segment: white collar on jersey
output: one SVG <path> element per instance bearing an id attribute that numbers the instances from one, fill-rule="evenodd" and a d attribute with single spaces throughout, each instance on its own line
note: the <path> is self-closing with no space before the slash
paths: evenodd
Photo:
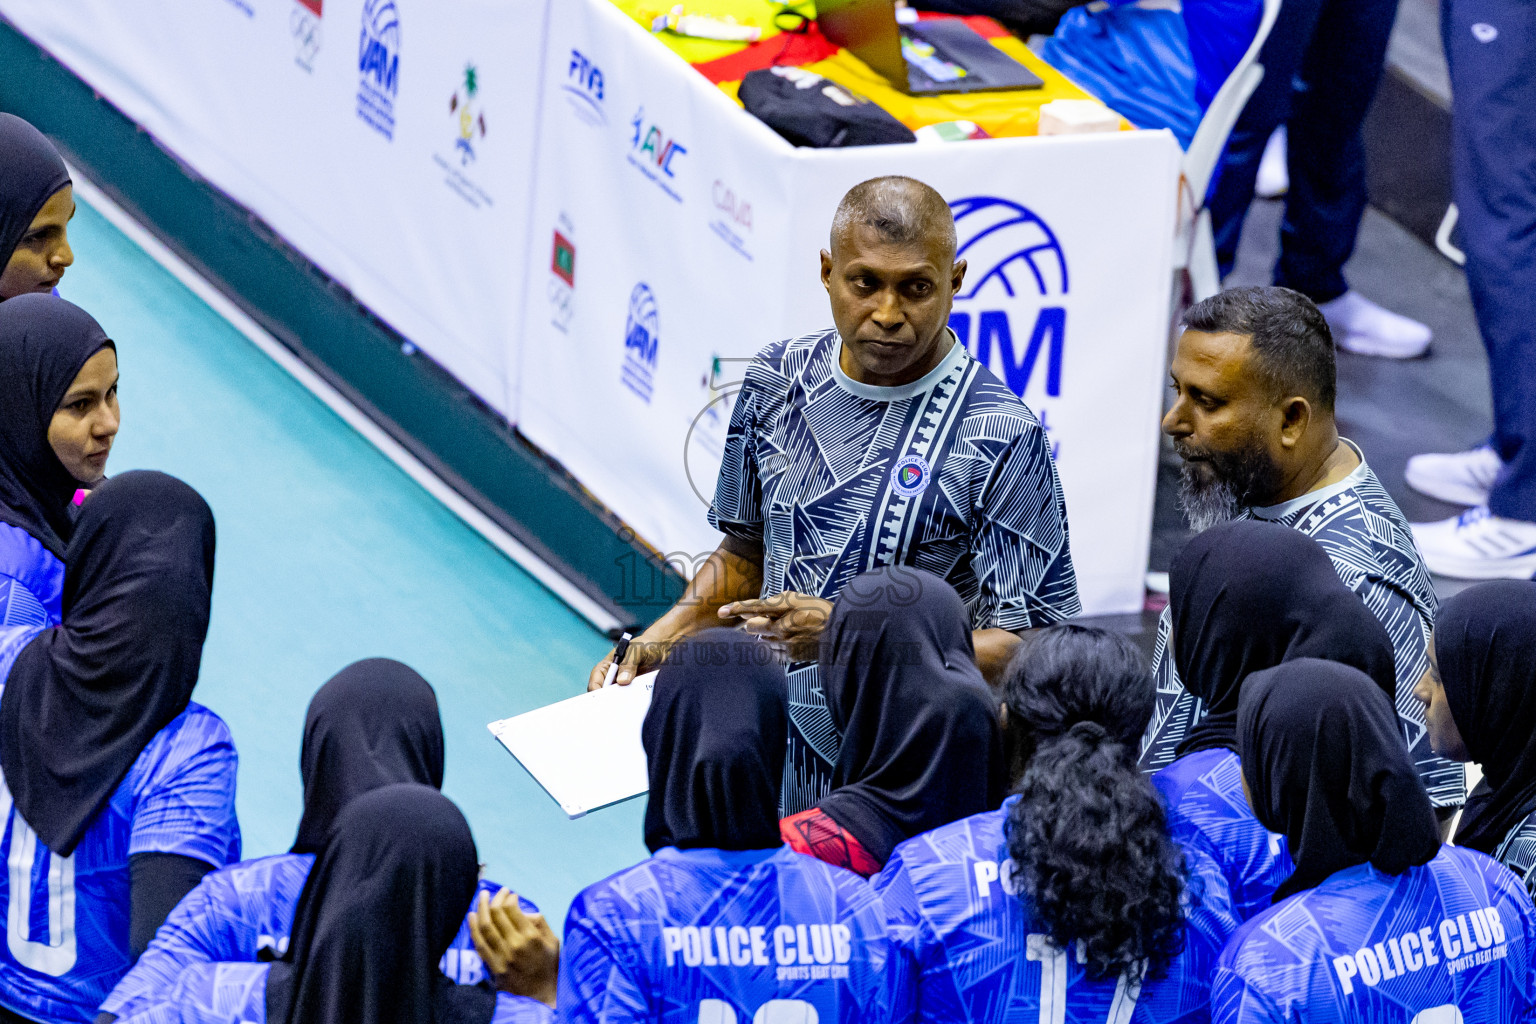
<path id="1" fill-rule="evenodd" d="M 949 351 L 936 367 L 917 380 L 901 386 L 876 386 L 855 381 L 842 370 L 840 364 L 843 342 L 839 335 L 832 357 L 832 370 L 835 379 L 844 389 L 859 398 L 886 402 L 903 400 L 928 391 L 948 374 L 961 368 L 970 357 L 953 330 L 945 327 L 952 342 Z"/>
<path id="2" fill-rule="evenodd" d="M 1369 470 L 1363 452 L 1355 443 L 1345 437 L 1339 439 L 1354 450 L 1360 460 L 1359 465 L 1343 479 L 1325 487 L 1302 495 L 1289 501 L 1266 507 L 1254 507 L 1249 509 L 1255 518 L 1272 521 L 1281 519 L 1301 509 L 1306 508 L 1333 497 L 1360 484 Z"/>

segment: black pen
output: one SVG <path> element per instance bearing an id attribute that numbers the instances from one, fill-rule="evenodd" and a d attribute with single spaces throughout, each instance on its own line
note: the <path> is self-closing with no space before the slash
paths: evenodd
<path id="1" fill-rule="evenodd" d="M 614 649 L 613 659 L 604 681 L 604 687 L 611 685 L 615 679 L 619 664 L 624 658 L 631 643 L 632 637 L 630 633 L 623 632 Z"/>

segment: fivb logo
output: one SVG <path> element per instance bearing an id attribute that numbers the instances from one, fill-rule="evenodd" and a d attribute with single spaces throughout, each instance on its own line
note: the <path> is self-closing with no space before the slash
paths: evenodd
<path id="1" fill-rule="evenodd" d="M 1061 393 L 1067 311 L 1061 303 L 1069 289 L 1067 262 L 1060 243 L 1051 228 L 1036 214 L 1021 204 L 997 197 L 975 196 L 952 201 L 958 239 L 957 257 L 968 262 L 967 282 L 956 298 L 949 322 L 962 342 L 980 362 L 993 370 L 1013 392 L 1023 397 L 1039 365 L 1044 368 L 1045 395 L 1057 398 Z"/>
<path id="2" fill-rule="evenodd" d="M 581 119 L 592 125 L 607 124 L 607 117 L 605 107 L 605 81 L 602 69 L 581 52 L 572 48 L 565 81 L 562 87 L 573 110 Z"/>

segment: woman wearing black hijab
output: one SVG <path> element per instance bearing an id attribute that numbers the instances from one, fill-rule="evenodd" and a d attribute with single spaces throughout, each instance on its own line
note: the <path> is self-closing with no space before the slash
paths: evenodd
<path id="1" fill-rule="evenodd" d="M 193 963 L 254 961 L 289 942 L 301 891 L 342 810 L 364 794 L 390 785 L 411 783 L 441 789 L 444 775 L 444 739 L 436 692 L 422 676 L 401 661 L 373 657 L 349 665 L 318 689 L 308 707 L 300 758 L 305 806 L 291 852 L 237 863 L 211 873 L 176 907 L 147 949 L 99 1008 L 105 1017 L 128 1019 L 165 999 L 184 970 Z M 456 983 L 477 984 L 486 976 L 468 927 L 460 929 L 442 963 L 443 973 Z M 480 881 L 477 898 L 488 901 L 502 890 L 495 882 Z M 538 914 L 537 907 L 523 899 L 521 913 Z"/>
<path id="2" fill-rule="evenodd" d="M 868 877 L 879 870 L 899 842 L 949 822 L 994 809 L 1003 799 L 1006 773 L 997 705 L 976 663 L 968 614 L 956 591 L 939 576 L 907 567 L 885 567 L 860 575 L 839 598 L 822 638 L 820 670 L 831 717 L 842 736 L 829 794 L 814 808 L 783 820 L 781 829 L 793 848 Z"/>
<path id="3" fill-rule="evenodd" d="M 0 625 L 57 625 L 61 612 L 65 546 L 73 530 L 70 502 L 78 489 L 100 481 L 119 425 L 116 349 L 97 322 L 78 307 L 52 296 L 27 295 L 0 305 Z"/>
<path id="4" fill-rule="evenodd" d="M 1394 652 L 1387 630 L 1339 578 L 1326 553 L 1315 541 L 1285 526 L 1257 521 L 1238 521 L 1211 528 L 1192 539 L 1171 565 L 1170 584 L 1173 660 L 1185 688 L 1197 698 L 1202 715 L 1177 749 L 1178 758 L 1152 776 L 1170 811 L 1170 829 L 1181 844 L 1199 847 L 1222 868 L 1240 921 L 1269 906 L 1274 891 L 1291 872 L 1291 860 L 1280 840 L 1261 826 L 1242 798 L 1237 736 L 1238 708 L 1243 685 L 1254 673 L 1300 657 L 1323 658 L 1356 667 L 1369 675 L 1391 697 L 1395 684 Z"/>
<path id="5" fill-rule="evenodd" d="M 1464 590 L 1441 606 L 1430 650 L 1430 670 L 1413 691 L 1425 705 L 1430 741 L 1436 753 L 1453 760 L 1478 762 L 1484 778 L 1465 806 L 1454 837 L 1456 845 L 1491 855 L 1512 869 L 1536 895 L 1536 582 L 1507 580 L 1484 583 Z"/>
<path id="6" fill-rule="evenodd" d="M 371 1024 L 483 1024 L 520 1019 L 501 1011 L 492 990 L 453 985 L 437 967 L 463 920 L 463 911 L 476 887 L 477 853 L 467 822 L 453 803 L 429 786 L 400 784 L 374 789 L 344 806 L 300 896 L 290 943 L 281 957 L 270 963 L 203 963 L 184 970 L 166 1002 L 144 1018 L 213 1024 L 319 1024 L 356 1021 Z"/>
<path id="7" fill-rule="evenodd" d="M 191 701 L 209 620 L 215 544 L 213 514 L 192 487 L 162 473 L 129 472 L 100 487 L 83 508 L 67 550 L 62 626 L 0 629 L 0 765 L 8 791 L 6 833 L 13 876 L 33 879 L 31 893 L 10 892 L 6 942 L 0 945 L 0 1007 L 27 1020 L 87 1020 L 180 898 L 207 872 L 238 858 L 241 841 L 234 807 L 236 756 L 228 728 L 213 712 Z"/>
<path id="8" fill-rule="evenodd" d="M 0 303 L 23 294 L 52 291 L 74 259 L 67 240 L 67 225 L 75 210 L 71 181 L 66 166 L 53 145 L 38 130 L 20 117 L 0 112 Z"/>
<path id="9" fill-rule="evenodd" d="M 341 671 L 318 690 L 308 707 L 299 765 L 304 789 L 304 809 L 291 853 L 319 853 L 339 812 L 357 796 L 385 785 L 410 782 L 441 789 L 444 775 L 444 742 L 436 692 L 422 676 L 408 666 L 390 659 L 376 658 L 356 662 Z"/>
<path id="10" fill-rule="evenodd" d="M 1222 954 L 1212 988 L 1213 1024 L 1257 1021 L 1418 1022 L 1465 1020 L 1471 1024 L 1530 1020 L 1536 1009 L 1536 977 L 1531 970 L 1536 911 L 1515 876 L 1483 854 L 1441 844 L 1434 810 L 1407 752 L 1393 705 L 1375 682 L 1357 669 L 1326 661 L 1299 658 L 1249 678 L 1240 697 L 1238 735 L 1244 779 L 1254 812 L 1265 826 L 1286 836 L 1296 869 L 1276 893 L 1274 906 L 1240 928 Z"/>
<path id="11" fill-rule="evenodd" d="M 895 1020 L 908 978 L 903 957 L 895 955 L 879 901 L 859 877 L 787 849 L 779 839 L 777 808 L 788 739 L 785 674 L 767 645 L 737 630 L 709 629 L 675 645 L 659 671 L 642 731 L 650 783 L 644 835 L 653 857 L 582 891 L 567 913 L 557 1004 L 562 1024 L 583 1024 L 617 1019 L 689 1024 L 699 1019 L 751 1021 L 770 1002 L 776 1019 L 819 1020 L 824 1024 Z"/>

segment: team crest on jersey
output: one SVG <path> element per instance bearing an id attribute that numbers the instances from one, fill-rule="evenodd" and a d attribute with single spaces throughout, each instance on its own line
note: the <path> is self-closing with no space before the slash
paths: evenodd
<path id="1" fill-rule="evenodd" d="M 929 465 L 923 457 L 914 454 L 906 456 L 895 465 L 892 472 L 892 486 L 896 493 L 904 497 L 914 497 L 922 493 L 928 486 L 931 474 Z"/>

